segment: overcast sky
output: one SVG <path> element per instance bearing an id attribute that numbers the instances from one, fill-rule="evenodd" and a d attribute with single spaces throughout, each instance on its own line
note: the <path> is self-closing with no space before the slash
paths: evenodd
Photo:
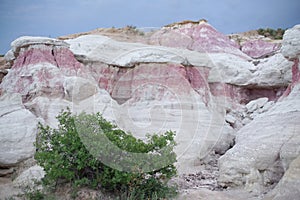
<path id="1" fill-rule="evenodd" d="M 178 21 L 187 20 L 198 20 L 204 18 L 219 31 L 225 33 L 232 33 L 268 27 L 273 28 L 290 28 L 296 24 L 300 24 L 300 0 L 0 0 L 0 54 L 5 54 L 10 48 L 10 42 L 22 35 L 43 36 L 57 37 L 63 35 L 74 33 L 87 31 L 101 27 L 123 27 L 127 25 L 131 25 L 139 27 L 158 27 Z"/>

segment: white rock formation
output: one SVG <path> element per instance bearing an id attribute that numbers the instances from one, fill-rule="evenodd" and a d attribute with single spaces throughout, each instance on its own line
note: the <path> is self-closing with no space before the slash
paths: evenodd
<path id="1" fill-rule="evenodd" d="M 256 67 L 256 69 L 253 74 L 251 80 L 249 80 L 248 84 L 251 85 L 255 86 L 256 85 L 262 87 L 266 87 L 287 86 L 290 82 L 291 84 L 292 76 L 292 68 L 293 62 L 289 61 L 285 58 L 284 58 L 282 54 L 278 53 L 271 57 L 259 60 L 260 62 Z"/>
<path id="2" fill-rule="evenodd" d="M 267 112 L 258 116 L 251 122 L 239 130 L 235 139 L 236 143 L 234 147 L 226 152 L 226 154 L 219 159 L 220 175 L 219 180 L 221 184 L 236 186 L 245 185 L 249 190 L 258 191 L 262 190 L 261 186 L 266 186 L 274 181 L 279 181 L 284 170 L 289 163 L 289 161 L 296 157 L 299 153 L 292 144 L 300 144 L 299 136 L 300 127 L 296 124 L 300 119 L 300 92 L 295 90 L 293 94 L 291 94 L 283 101 L 276 104 Z M 284 153 L 288 158 L 284 160 L 281 158 L 283 153 L 283 146 L 289 149 L 284 151 L 290 153 Z M 269 182 L 265 180 L 271 180 Z"/>
<path id="3" fill-rule="evenodd" d="M 18 187 L 25 187 L 23 188 L 24 190 L 27 186 L 28 187 L 33 190 L 34 188 L 35 190 L 35 184 L 41 181 L 41 179 L 45 176 L 45 172 L 43 168 L 37 165 L 35 165 L 31 167 L 22 172 L 13 182 L 14 185 Z"/>
<path id="4" fill-rule="evenodd" d="M 14 166 L 20 162 L 24 160 L 33 156 L 35 151 L 34 143 L 36 135 L 37 127 L 37 121 L 36 117 L 23 106 L 21 96 L 17 94 L 5 94 L 0 97 L 0 141 L 1 145 L 0 152 L 0 166 Z"/>
<path id="5" fill-rule="evenodd" d="M 299 199 L 300 195 L 299 184 L 300 186 L 300 156 L 299 156 L 291 162 L 289 167 L 280 181 L 274 189 L 263 198 L 263 200 L 295 200 Z"/>
<path id="6" fill-rule="evenodd" d="M 19 48 L 28 46 L 33 45 L 45 44 L 50 45 L 59 46 L 63 46 L 68 47 L 68 44 L 60 40 L 55 39 L 46 37 L 37 37 L 27 36 L 23 36 L 18 38 L 11 43 L 12 51 L 16 53 L 17 52 Z"/>
<path id="7" fill-rule="evenodd" d="M 262 98 L 261 98 L 254 100 L 250 102 L 246 105 L 247 112 L 253 113 L 256 110 L 263 107 L 268 101 L 268 98 L 264 97 Z"/>
<path id="8" fill-rule="evenodd" d="M 70 44 L 70 49 L 76 56 L 80 60 L 84 62 L 101 62 L 113 65 L 125 67 L 131 67 L 137 63 L 167 63 L 190 64 L 198 66 L 206 66 L 211 67 L 212 65 L 207 57 L 205 53 L 192 52 L 187 50 L 181 49 L 170 48 L 159 46 L 154 46 L 137 43 L 118 42 L 109 38 L 105 36 L 95 35 L 86 35 L 73 39 L 65 41 Z"/>
<path id="9" fill-rule="evenodd" d="M 285 34 L 282 50 L 283 55 L 292 60 L 296 60 L 293 66 L 293 82 L 291 85 L 291 90 L 286 98 L 284 97 L 266 112 L 255 117 L 254 120 L 242 128 L 237 132 L 236 145 L 219 159 L 220 175 L 219 181 L 221 185 L 238 186 L 244 185 L 248 190 L 260 193 L 277 184 L 284 172 L 288 174 L 282 176 L 297 176 L 296 174 L 288 175 L 295 172 L 292 168 L 290 173 L 289 171 L 290 163 L 299 156 L 300 152 L 299 143 L 300 145 L 300 128 L 299 124 L 300 118 L 300 89 L 299 78 L 297 68 L 299 68 L 297 60 L 300 52 L 299 45 L 295 38 L 299 38 L 299 30 L 299 26 L 295 26 Z M 280 199 L 290 197 L 286 192 L 281 195 L 274 195 L 277 191 L 281 191 L 285 188 L 289 190 L 289 183 L 285 181 L 287 178 L 282 178 L 279 185 L 275 188 L 281 188 L 270 193 L 276 199 Z M 266 103 L 266 99 L 260 99 L 250 103 L 245 107 L 251 112 L 260 107 Z M 299 187 L 292 192 L 292 194 L 299 194 Z"/>
<path id="10" fill-rule="evenodd" d="M 300 53 L 300 25 L 297 25 L 292 28 L 293 29 L 288 29 L 285 33 L 283 37 L 283 40 L 282 47 L 281 51 L 284 56 L 288 58 L 294 58 L 299 57 Z"/>

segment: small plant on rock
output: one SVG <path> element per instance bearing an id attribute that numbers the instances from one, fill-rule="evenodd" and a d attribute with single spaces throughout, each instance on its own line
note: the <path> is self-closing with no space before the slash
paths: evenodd
<path id="1" fill-rule="evenodd" d="M 107 121 L 99 114 L 88 114 L 72 115 L 69 109 L 66 111 L 62 111 L 57 118 L 59 122 L 58 128 L 54 129 L 39 123 L 39 132 L 37 136 L 36 146 L 37 150 L 35 157 L 39 165 L 43 167 L 46 173 L 43 182 L 46 185 L 55 187 L 59 184 L 70 183 L 75 187 L 86 186 L 95 189 L 100 189 L 118 194 L 121 199 L 164 199 L 172 197 L 176 194 L 176 188 L 167 185 L 168 180 L 172 177 L 176 175 L 176 169 L 174 165 L 176 161 L 176 155 L 173 151 L 175 144 L 173 132 L 169 131 L 161 135 L 155 134 L 147 137 L 149 141 L 145 142 L 119 129 L 114 125 Z M 104 164 L 101 159 L 97 158 L 97 152 L 100 152 L 101 156 L 105 156 L 109 159 L 126 163 L 127 170 L 119 170 L 118 167 L 110 166 Z M 137 155 L 144 154 L 151 157 L 151 161 L 137 157 L 125 157 L 131 153 Z M 167 163 L 164 167 L 156 168 L 163 162 Z M 116 148 L 122 150 L 122 155 L 115 151 Z M 148 167 L 147 172 L 140 170 Z M 113 143 L 115 147 L 107 144 L 110 142 Z M 108 142 L 102 139 L 108 139 Z"/>

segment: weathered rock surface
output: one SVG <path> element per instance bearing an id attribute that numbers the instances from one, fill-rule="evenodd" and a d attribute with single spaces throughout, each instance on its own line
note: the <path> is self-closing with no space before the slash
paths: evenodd
<path id="1" fill-rule="evenodd" d="M 191 65 L 212 67 L 213 64 L 211 63 L 206 54 L 194 52 L 182 49 L 170 48 L 159 46 L 152 46 L 139 43 L 135 43 L 119 42 L 105 36 L 95 35 L 86 35 L 70 40 L 65 41 L 70 44 L 70 50 L 75 54 L 77 59 L 83 62 L 91 63 L 92 62 L 100 62 L 105 63 L 110 65 L 114 65 L 122 67 L 132 67 L 136 64 L 141 63 L 173 63 Z"/>
<path id="2" fill-rule="evenodd" d="M 41 167 L 37 165 L 34 165 L 20 174 L 13 182 L 14 185 L 18 187 L 22 187 L 26 186 L 31 188 L 33 189 L 36 182 L 42 181 L 41 180 L 45 175 L 44 169 Z"/>
<path id="3" fill-rule="evenodd" d="M 248 41 L 245 41 L 247 42 L 243 43 L 241 48 L 242 52 L 243 52 L 253 58 L 260 58 L 267 57 L 271 55 L 275 54 L 275 52 L 280 50 L 280 45 L 275 43 L 267 42 L 263 40 L 252 40 Z"/>
<path id="4" fill-rule="evenodd" d="M 235 139 L 236 145 L 231 149 L 226 152 L 226 154 L 219 159 L 220 169 L 220 176 L 219 181 L 221 184 L 235 186 L 245 185 L 250 190 L 261 190 L 261 186 L 267 186 L 279 181 L 284 171 L 283 165 L 288 165 L 285 160 L 281 159 L 283 146 L 290 147 L 288 156 L 291 158 L 295 158 L 299 153 L 293 149 L 293 143 L 300 144 L 299 136 L 298 138 L 300 127 L 296 124 L 300 119 L 300 101 L 299 90 L 295 92 L 297 96 L 290 96 L 283 101 L 276 104 L 267 112 L 258 116 L 251 122 L 239 130 Z"/>
<path id="5" fill-rule="evenodd" d="M 33 144 L 35 141 L 37 125 L 37 120 L 35 116 L 24 107 L 21 100 L 21 96 L 17 94 L 9 94 L 0 96 L 0 141 L 1 145 L 0 156 L 0 166 L 4 167 L 9 166 L 13 166 L 24 160 L 33 156 L 35 151 L 35 148 Z"/>
<path id="6" fill-rule="evenodd" d="M 295 59 L 295 58 L 299 57 L 300 53 L 300 35 L 299 37 L 300 29 L 300 25 L 297 25 L 292 28 L 293 29 L 288 29 L 285 33 L 283 38 L 283 42 L 281 51 L 284 56 L 291 59 Z"/>
<path id="7" fill-rule="evenodd" d="M 300 184 L 300 157 L 299 155 L 296 159 L 291 162 L 289 167 L 280 181 L 274 189 L 269 193 L 267 195 L 263 200 L 286 200 L 284 199 L 293 200 L 298 200 L 300 196 L 300 192 L 299 188 Z"/>
<path id="8" fill-rule="evenodd" d="M 217 191 L 213 191 L 206 189 L 198 189 L 196 190 L 189 190 L 182 194 L 181 193 L 177 199 L 180 200 L 199 199 L 199 200 L 203 199 L 208 200 L 238 200 L 242 199 L 238 197 L 233 195 L 227 194 L 223 192 Z"/>
<path id="9" fill-rule="evenodd" d="M 57 127 L 58 123 L 56 117 L 62 110 L 68 107 L 72 110 L 73 113 L 79 113 L 83 112 L 90 113 L 95 113 L 99 112 L 107 119 L 111 121 L 115 122 L 115 116 L 114 110 L 119 110 L 118 105 L 110 96 L 105 90 L 97 90 L 97 93 L 79 102 L 58 98 L 52 98 L 40 96 L 33 99 L 32 101 L 25 103 L 26 107 L 37 116 L 41 118 L 44 122 L 52 127 Z M 80 89 L 77 94 L 73 91 L 74 96 L 81 96 Z M 75 82 L 74 89 L 78 86 Z M 86 94 L 85 90 L 82 94 Z"/>
<path id="10" fill-rule="evenodd" d="M 65 76 L 85 76 L 82 66 L 74 57 L 71 51 L 67 47 L 67 43 L 48 38 L 30 37 L 21 37 L 12 43 L 12 51 L 17 57 L 11 61 L 13 65 L 10 71 L 1 84 L 0 89 L 3 91 L 10 93 L 19 93 L 23 96 L 23 100 L 32 98 L 34 96 L 46 95 L 49 96 L 59 96 L 63 95 L 63 84 Z"/>
<path id="11" fill-rule="evenodd" d="M 284 58 L 282 54 L 279 53 L 271 57 L 264 59 L 259 60 L 259 64 L 256 67 L 255 71 L 254 71 L 251 79 L 248 83 L 248 85 L 263 87 L 267 88 L 269 87 L 278 88 L 282 87 L 286 87 L 291 83 L 292 77 L 292 70 L 293 62 L 289 61 L 285 58 Z M 277 94 L 278 96 L 282 96 L 282 92 L 281 94 Z"/>
<path id="12" fill-rule="evenodd" d="M 225 92 L 225 94 L 214 92 L 214 85 L 206 85 L 207 83 L 218 83 L 223 82 L 237 86 L 252 87 L 283 87 L 283 89 L 275 92 L 267 89 L 259 95 L 265 96 L 272 100 L 277 99 L 290 81 L 291 73 L 290 67 L 292 63 L 288 61 L 280 55 L 276 55 L 267 60 L 262 61 L 261 66 L 256 67 L 251 63 L 244 59 L 231 54 L 209 54 L 209 59 L 200 53 L 187 51 L 185 49 L 186 54 L 179 54 L 177 49 L 148 46 L 141 44 L 130 44 L 121 42 L 117 42 L 105 37 L 89 35 L 91 36 L 82 36 L 76 39 L 67 41 L 70 45 L 72 50 L 78 59 L 95 69 L 97 68 L 97 63 L 105 63 L 129 68 L 120 72 L 118 69 L 99 65 L 103 69 L 100 73 L 100 85 L 109 91 L 114 99 L 123 104 L 122 108 L 125 109 L 125 113 L 117 116 L 122 116 L 122 118 L 117 120 L 118 125 L 142 137 L 145 127 L 147 127 L 147 131 L 153 132 L 157 131 L 157 127 L 161 128 L 161 124 L 155 122 L 161 122 L 168 117 L 168 124 L 161 130 L 166 130 L 171 127 L 184 135 L 184 141 L 178 137 L 178 141 L 183 144 L 188 144 L 185 130 L 190 130 L 191 126 L 182 126 L 180 130 L 176 128 L 176 124 L 181 116 L 167 115 L 163 117 L 163 113 L 153 105 L 159 105 L 167 108 L 172 106 L 175 108 L 168 110 L 164 109 L 164 112 L 171 113 L 176 110 L 176 103 L 166 105 L 157 102 L 168 102 L 171 97 L 162 98 L 170 88 L 173 93 L 180 97 L 179 102 L 184 105 L 191 104 L 191 109 L 185 119 L 191 119 L 190 124 L 207 124 L 201 119 L 211 119 L 210 114 L 211 110 L 205 115 L 206 110 L 205 106 L 195 105 L 191 99 L 183 99 L 179 96 L 190 96 L 193 89 L 200 94 L 204 103 L 208 104 L 212 103 L 212 98 L 210 98 L 210 92 L 214 95 L 226 95 L 226 90 L 222 87 Z M 190 152 L 186 156 L 182 156 L 183 159 L 190 160 L 197 155 L 197 150 L 192 147 Z M 192 63 L 196 67 L 194 73 L 190 67 L 186 71 L 185 63 Z M 195 115 L 193 111 L 202 110 L 203 115 L 199 118 Z M 270 79 L 265 76 L 270 77 L 278 72 L 279 79 Z M 154 64 L 155 60 L 160 62 L 175 63 L 173 64 Z M 208 77 L 203 69 L 197 66 L 205 66 L 208 70 Z M 192 62 L 194 54 L 199 56 L 197 62 Z M 200 143 L 203 138 L 200 133 L 199 139 L 195 139 L 196 143 Z M 179 89 L 174 89 L 178 82 L 183 83 Z M 161 88 L 152 83 L 154 79 L 157 84 L 168 89 Z M 133 119 L 127 114 L 128 110 L 132 113 Z M 225 142 L 225 146 L 229 147 L 231 142 Z M 127 116 L 130 121 L 124 120 L 123 116 Z M 198 98 L 196 93 L 192 93 L 192 95 Z M 235 98 L 233 91 L 231 98 Z M 151 110 L 151 117 L 147 113 Z M 210 134 L 215 135 L 212 130 Z M 214 62 L 211 65 L 210 59 Z M 191 87 L 187 81 L 186 80 L 190 81 Z M 240 94 L 245 95 L 246 91 Z M 157 116 L 152 115 L 158 112 Z M 202 82 L 198 82 L 201 77 Z M 121 109 L 117 113 L 123 111 Z"/>
<path id="13" fill-rule="evenodd" d="M 202 20 L 197 23 L 176 23 L 165 27 L 153 34 L 150 39 L 150 44 L 160 45 L 165 46 L 174 47 L 178 47 L 192 50 L 204 53 L 227 53 L 250 59 L 249 57 L 238 49 L 238 45 L 227 37 L 219 32 L 206 22 Z"/>
<path id="14" fill-rule="evenodd" d="M 226 152 L 226 154 L 219 159 L 220 175 L 219 181 L 221 185 L 234 186 L 244 186 L 251 191 L 258 192 L 267 191 L 272 188 L 281 180 L 279 187 L 288 189 L 288 184 L 285 185 L 285 180 L 282 176 L 289 168 L 291 161 L 298 157 L 300 153 L 299 145 L 300 143 L 300 129 L 299 125 L 300 115 L 300 86 L 297 68 L 298 68 L 298 59 L 299 52 L 298 47 L 292 49 L 289 45 L 295 45 L 294 40 L 299 35 L 290 38 L 290 35 L 298 31 L 298 26 L 296 26 L 286 33 L 283 44 L 283 55 L 294 61 L 293 70 L 293 76 L 292 83 L 288 90 L 290 90 L 289 94 L 274 105 L 266 112 L 257 116 L 254 120 L 242 128 L 237 132 L 236 145 L 231 149 Z M 255 102 L 251 102 L 246 106 L 249 112 L 260 105 L 265 104 L 266 99 L 260 99 Z M 294 191 L 295 194 L 299 193 L 299 188 Z M 287 54 L 286 51 L 287 48 L 291 48 Z"/>
<path id="15" fill-rule="evenodd" d="M 165 47 L 144 45 L 144 44 L 118 42 L 103 36 L 87 35 L 71 40 L 65 41 L 70 44 L 71 50 L 79 60 L 87 65 L 99 74 L 100 84 L 106 88 L 112 88 L 112 81 L 116 79 L 111 77 L 121 76 L 119 70 L 116 68 L 104 66 L 96 63 L 105 63 L 112 66 L 131 67 L 131 68 L 140 63 L 170 63 L 179 64 L 185 66 L 192 66 L 191 70 L 187 71 L 187 76 L 198 74 L 197 79 L 201 78 L 214 95 L 224 95 L 232 99 L 246 102 L 253 99 L 265 96 L 272 100 L 277 99 L 283 92 L 290 82 L 292 62 L 287 61 L 282 55 L 276 55 L 268 59 L 261 60 L 261 63 L 257 66 L 250 62 L 242 58 L 232 54 L 226 53 L 213 53 L 207 54 L 191 51 Z M 192 81 L 193 88 L 201 86 L 199 81 L 186 77 Z M 219 83 L 225 83 L 229 86 L 220 86 Z M 127 73 L 128 69 L 122 69 L 123 73 Z M 267 88 L 277 88 L 276 90 Z M 275 76 L 279 78 L 270 78 Z M 234 96 L 233 93 L 239 93 Z"/>
<path id="16" fill-rule="evenodd" d="M 171 128 L 180 131 L 182 139 L 178 136 L 178 141 L 183 144 L 188 144 L 187 138 L 185 132 L 192 134 L 198 131 L 195 127 L 191 132 L 191 125 L 202 124 L 205 128 L 207 123 L 210 127 L 211 125 L 201 119 L 211 119 L 211 114 L 207 113 L 204 103 L 203 105 L 192 99 L 197 98 L 198 94 L 206 104 L 212 103 L 209 95 L 210 89 L 207 83 L 207 70 L 200 68 L 185 68 L 184 64 L 189 63 L 198 66 L 205 66 L 209 69 L 214 67 L 209 58 L 204 54 L 183 50 L 161 47 L 152 47 L 140 44 L 129 44 L 114 41 L 105 37 L 97 36 L 83 36 L 67 42 L 71 44 L 71 49 L 79 60 L 88 64 L 93 69 L 101 68 L 99 81 L 101 86 L 109 91 L 114 99 L 121 103 L 127 102 L 121 106 L 125 109 L 125 113 L 121 115 L 122 119 L 117 120 L 118 125 L 136 134 L 141 134 L 145 133 L 145 126 L 149 132 L 156 132 L 161 125 L 153 122 L 167 120 L 167 125 L 165 125 L 161 131 Z M 229 59 L 225 55 L 218 57 L 214 55 L 215 60 L 220 59 L 217 63 L 222 67 L 227 62 L 232 62 L 235 69 L 242 68 L 242 64 L 252 67 L 251 64 L 233 55 Z M 118 66 L 131 67 L 131 69 L 121 71 L 115 68 L 94 64 L 96 62 L 107 62 L 107 60 Z M 191 158 L 197 156 L 197 150 L 194 150 L 181 157 L 187 161 L 183 163 L 195 162 Z M 182 121 L 182 117 L 185 112 L 184 121 L 192 120 L 188 124 L 178 128 L 177 121 Z M 222 81 L 216 69 L 215 72 L 211 72 L 215 82 Z M 230 146 L 233 135 L 231 130 L 230 136 L 226 142 L 221 142 L 227 148 Z M 172 114 L 172 112 L 178 112 L 180 106 L 185 105 L 180 109 L 188 108 L 183 114 L 179 115 Z M 133 113 L 134 118 L 133 122 L 126 120 L 128 110 Z M 232 82 L 239 83 L 235 79 L 234 74 L 228 74 L 228 82 Z M 203 136 L 199 135 L 195 142 L 202 145 Z M 164 62 L 174 63 L 176 64 L 153 64 L 160 61 L 161 56 Z M 212 142 L 219 138 L 218 130 L 215 134 L 211 133 L 214 138 Z M 178 96 L 177 101 L 168 103 L 174 95 Z M 249 77 L 251 73 L 244 69 L 245 77 Z M 164 111 L 171 114 L 165 116 L 160 111 Z M 180 145 L 179 149 L 184 150 L 186 145 Z M 173 96 L 165 96 L 170 91 Z M 158 104 L 165 109 L 156 108 Z M 202 110 L 201 116 L 199 116 L 198 110 Z M 178 82 L 182 83 L 181 87 L 178 87 Z M 152 64 L 138 64 L 147 62 Z M 153 117 L 152 113 L 159 113 Z M 196 93 L 190 89 L 195 89 Z M 153 124 L 148 124 L 151 120 Z M 192 98 L 186 98 L 187 95 Z M 151 115 L 148 114 L 151 109 Z M 132 119 L 129 115 L 128 119 Z"/>
<path id="17" fill-rule="evenodd" d="M 150 132 L 161 132 L 171 129 L 179 131 L 177 139 L 179 143 L 177 153 L 186 161 L 179 162 L 180 170 L 190 170 L 197 157 L 204 155 L 212 148 L 219 138 L 223 124 L 222 113 L 218 113 L 213 107 L 209 108 L 204 104 L 204 99 L 209 98 L 205 102 L 212 107 L 214 101 L 207 96 L 209 92 L 204 78 L 202 82 L 191 80 L 195 90 L 186 78 L 186 70 L 191 75 L 199 75 L 198 71 L 187 70 L 180 64 L 172 64 L 175 55 L 182 63 L 185 59 L 173 53 L 157 51 L 157 49 L 147 49 L 145 45 L 137 46 L 145 48 L 134 54 L 123 54 L 130 50 L 130 43 L 124 51 L 119 50 L 119 54 L 123 55 L 117 63 L 122 66 L 129 66 L 144 62 L 152 64 L 142 64 L 120 74 L 120 69 L 115 67 L 116 73 L 112 73 L 110 77 L 97 77 L 92 75 L 92 69 L 99 70 L 98 65 L 88 68 L 77 61 L 65 46 L 56 47 L 51 44 L 40 44 L 40 38 L 31 38 L 33 45 L 26 46 L 27 37 L 24 42 L 19 41 L 12 43 L 22 45 L 13 47 L 20 52 L 14 63 L 10 73 L 5 78 L 0 86 L 5 93 L 20 93 L 27 108 L 33 112 L 36 116 L 40 117 L 48 124 L 55 127 L 56 121 L 55 117 L 63 108 L 70 107 L 75 111 L 100 111 L 108 118 L 114 121 L 121 127 L 141 137 Z M 81 43 L 83 52 L 88 52 L 91 48 L 93 53 L 87 56 L 89 63 L 95 62 L 104 64 L 104 69 L 110 75 L 108 63 L 117 54 L 113 49 L 121 46 L 126 47 L 126 43 L 118 43 L 114 41 L 106 45 L 107 58 L 99 57 L 91 58 L 95 55 L 100 55 L 104 52 L 101 45 L 103 37 L 96 37 L 92 36 L 92 40 L 85 39 L 86 44 Z M 105 87 L 113 98 L 125 104 L 117 106 L 108 94 L 102 92 L 97 83 L 102 87 L 107 81 L 116 80 Z M 229 127 L 224 138 L 230 135 L 229 140 L 221 143 L 219 147 L 223 151 L 230 146 L 233 135 Z M 193 56 L 205 65 L 210 62 L 210 59 Z M 199 122 L 203 127 L 204 131 L 198 132 Z M 181 87 L 178 87 L 178 82 L 181 82 Z M 214 124 L 209 122 L 214 118 Z M 135 113 L 134 118 L 130 113 Z M 158 64 L 162 62 L 170 64 Z M 207 137 L 208 132 L 212 133 Z M 187 138 L 194 138 L 193 141 Z M 100 74 L 102 75 L 100 64 Z M 190 137 L 185 136 L 190 133 Z M 184 153 L 186 157 L 180 154 Z M 135 44 L 131 45 L 136 48 Z"/>

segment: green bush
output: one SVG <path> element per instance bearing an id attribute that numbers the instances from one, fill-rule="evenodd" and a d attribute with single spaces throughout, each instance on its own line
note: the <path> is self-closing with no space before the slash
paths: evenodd
<path id="1" fill-rule="evenodd" d="M 269 28 L 264 29 L 262 28 L 261 28 L 257 30 L 258 34 L 263 36 L 268 37 L 272 39 L 282 39 L 285 32 L 285 30 L 280 28 L 277 29 L 277 30 Z"/>
<path id="2" fill-rule="evenodd" d="M 33 191 L 25 193 L 25 198 L 31 200 L 45 200 L 47 198 L 45 194 L 39 190 L 34 190 L 36 191 Z"/>
<path id="3" fill-rule="evenodd" d="M 38 125 L 39 131 L 37 137 L 35 158 L 40 166 L 44 168 L 46 175 L 43 180 L 44 185 L 55 186 L 58 184 L 69 183 L 75 187 L 86 186 L 96 189 L 101 189 L 118 194 L 123 198 L 138 199 L 158 199 L 172 197 L 176 194 L 176 188 L 167 185 L 168 180 L 172 177 L 176 175 L 176 169 L 174 165 L 176 161 L 176 155 L 173 151 L 175 144 L 173 132 L 169 131 L 161 135 L 155 134 L 147 137 L 149 141 L 145 142 L 119 129 L 114 125 L 107 121 L 99 114 L 88 114 L 72 115 L 69 109 L 66 111 L 62 111 L 57 118 L 59 123 L 58 129 L 54 129 L 41 124 Z M 126 171 L 118 170 L 118 166 L 109 166 L 104 164 L 101 159 L 96 159 L 100 151 L 101 157 L 106 157 L 117 162 L 121 160 L 127 166 Z M 152 160 L 124 156 L 124 152 L 126 153 L 131 152 L 135 155 L 147 154 Z M 123 155 L 115 151 L 116 146 L 123 151 Z M 103 139 L 107 139 L 115 145 L 114 149 L 109 143 Z M 162 163 L 166 163 L 162 168 L 155 168 L 162 165 Z M 147 172 L 141 169 L 149 169 Z"/>

